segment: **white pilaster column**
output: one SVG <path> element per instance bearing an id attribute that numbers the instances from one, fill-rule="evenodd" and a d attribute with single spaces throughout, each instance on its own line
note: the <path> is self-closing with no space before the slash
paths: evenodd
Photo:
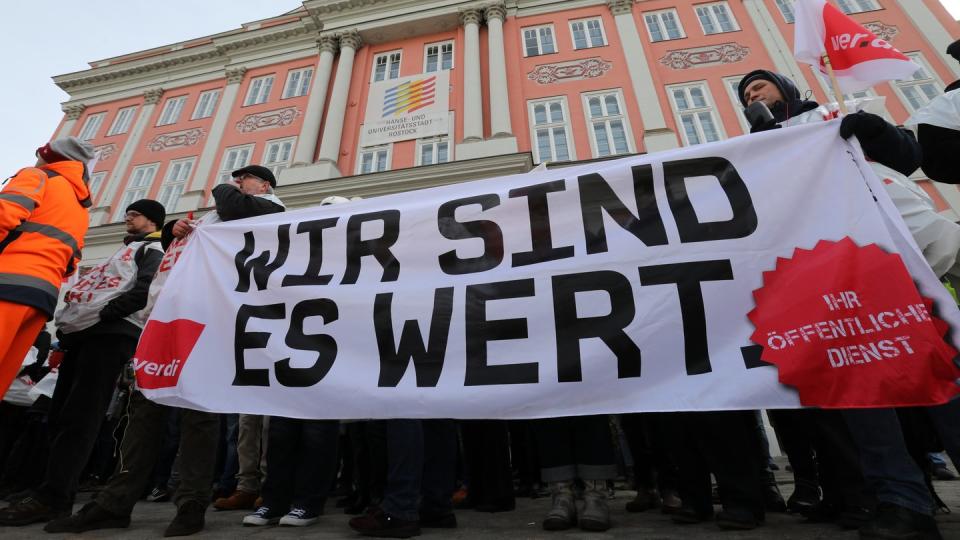
<path id="1" fill-rule="evenodd" d="M 86 108 L 86 106 L 82 104 L 64 104 L 62 109 L 65 114 L 65 120 L 51 140 L 61 138 L 70 135 L 78 119 Z"/>
<path id="2" fill-rule="evenodd" d="M 633 0 L 608 0 L 607 4 L 614 18 L 627 64 L 628 72 L 640 112 L 644 131 L 644 146 L 648 153 L 678 147 L 678 141 L 675 133 L 667 127 L 658 96 L 658 90 L 654 82 L 646 56 L 644 47 L 637 28 L 637 24 L 632 14 Z"/>
<path id="3" fill-rule="evenodd" d="M 937 55 L 955 76 L 960 76 L 960 64 L 952 57 L 946 53 L 946 48 L 955 40 L 922 0 L 898 0 L 904 11 L 914 24 L 919 33 L 931 46 Z M 953 82 L 948 80 L 946 84 Z"/>
<path id="4" fill-rule="evenodd" d="M 334 56 L 337 49 L 337 40 L 333 35 L 323 36 L 317 41 L 320 52 L 304 117 L 293 158 L 293 166 L 309 164 L 313 162 L 314 154 L 316 150 L 327 92 L 331 74 Z"/>
<path id="5" fill-rule="evenodd" d="M 175 211 L 180 212 L 189 211 L 205 206 L 204 190 L 208 182 L 220 149 L 220 144 L 227 122 L 235 104 L 240 85 L 247 69 L 243 67 L 236 67 L 225 70 L 226 83 L 216 112 L 192 177 L 188 189 L 179 199 Z"/>
<path id="6" fill-rule="evenodd" d="M 775 70 L 793 80 L 803 96 L 810 89 L 804 77 L 803 71 L 793 55 L 793 47 L 787 43 L 776 24 L 772 15 L 761 0 L 743 0 L 743 4 L 755 27 L 767 52 L 773 61 Z"/>
<path id="7" fill-rule="evenodd" d="M 460 11 L 460 20 L 464 27 L 465 33 L 464 56 L 464 79 L 463 88 L 464 104 L 463 109 L 464 123 L 463 142 L 479 141 L 483 140 L 483 119 L 479 38 L 479 25 L 482 15 L 478 9 Z"/>
<path id="8" fill-rule="evenodd" d="M 491 113 L 491 132 L 493 138 L 512 136 L 505 58 L 503 31 L 503 25 L 506 15 L 506 10 L 503 4 L 488 6 L 485 10 L 488 32 L 489 78 L 489 96 Z"/>
<path id="9" fill-rule="evenodd" d="M 339 35 L 340 55 L 328 108 L 326 122 L 324 126 L 318 161 L 323 162 L 333 169 L 329 175 L 339 175 L 338 163 L 344 118 L 351 79 L 356 50 L 362 46 L 362 41 L 356 30 Z"/>
<path id="10" fill-rule="evenodd" d="M 161 88 L 144 91 L 144 104 L 118 157 L 115 167 L 111 173 L 107 184 L 100 198 L 100 206 L 91 210 L 91 226 L 101 225 L 109 221 L 112 209 L 111 204 L 117 190 L 123 183 L 131 160 L 135 151 L 139 147 L 141 138 L 152 113 L 165 91 Z"/>

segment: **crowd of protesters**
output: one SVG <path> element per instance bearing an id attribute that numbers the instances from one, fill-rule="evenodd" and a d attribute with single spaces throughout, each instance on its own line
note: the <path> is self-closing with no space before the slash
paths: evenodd
<path id="1" fill-rule="evenodd" d="M 457 528 L 456 508 L 487 512 L 513 512 L 517 497 L 550 495 L 550 508 L 541 523 L 545 530 L 605 531 L 611 527 L 609 506 L 615 478 L 626 473 L 637 493 L 626 512 L 661 510 L 679 525 L 715 521 L 720 529 L 747 530 L 763 526 L 767 513 L 790 512 L 800 519 L 859 529 L 862 538 L 940 538 L 934 514 L 943 507 L 931 480 L 951 477 L 940 451 L 960 466 L 960 400 L 930 408 L 847 410 L 771 410 L 766 413 L 792 469 L 794 489 L 786 501 L 779 491 L 761 411 L 646 413 L 515 421 L 450 419 L 337 421 L 210 413 L 155 404 L 137 391 L 129 361 L 148 315 L 178 252 L 196 226 L 284 211 L 271 170 L 254 164 L 233 172 L 234 183 L 213 188 L 214 210 L 200 218 L 165 221 L 164 207 L 154 200 L 137 200 L 125 208 L 125 244 L 105 262 L 65 287 L 65 306 L 53 314 L 61 279 L 75 270 L 86 228 L 89 144 L 69 136 L 39 148 L 37 166 L 22 169 L 0 193 L 0 353 L 0 388 L 6 391 L 0 410 L 0 495 L 11 504 L 0 511 L 0 526 L 45 523 L 47 533 L 129 527 L 137 501 L 174 501 L 177 511 L 164 536 L 184 536 L 202 531 L 208 505 L 219 511 L 245 511 L 236 521 L 245 526 L 309 526 L 335 506 L 355 516 L 348 525 L 361 535 L 406 538 L 426 528 Z M 960 226 L 940 216 L 907 177 L 920 167 L 935 181 L 960 183 L 960 121 L 951 125 L 950 114 L 916 114 L 912 132 L 856 107 L 839 125 L 842 138 L 855 137 L 881 177 L 933 270 L 949 285 L 959 277 Z M 831 109 L 802 98 L 792 80 L 760 69 L 743 77 L 738 90 L 752 133 L 831 118 Z M 960 112 L 960 80 L 929 105 Z M 78 491 L 97 489 L 94 499 L 72 513 Z M 55 338 L 40 330 L 50 317 L 56 326 Z M 960 60 L 960 41 L 947 51 Z M 333 196 L 322 204 L 348 202 Z"/>

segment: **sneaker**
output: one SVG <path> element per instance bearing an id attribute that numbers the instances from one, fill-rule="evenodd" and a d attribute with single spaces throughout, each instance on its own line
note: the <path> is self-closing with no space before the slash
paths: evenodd
<path id="1" fill-rule="evenodd" d="M 244 517 L 242 521 L 243 526 L 258 526 L 273 525 L 279 523 L 280 519 L 286 515 L 279 511 L 275 511 L 266 506 L 261 506 L 256 509 L 256 511 Z"/>
<path id="2" fill-rule="evenodd" d="M 48 506 L 32 496 L 27 496 L 14 503 L 10 506 L 0 511 L 0 525 L 9 526 L 23 526 L 35 523 L 46 522 L 59 517 L 69 515 L 69 511 L 58 510 Z"/>
<path id="3" fill-rule="evenodd" d="M 392 538 L 407 538 L 419 535 L 421 531 L 419 522 L 403 520 L 386 513 L 380 507 L 376 506 L 370 508 L 368 512 L 364 515 L 353 518 L 349 521 L 350 528 L 364 536 Z"/>
<path id="4" fill-rule="evenodd" d="M 552 505 L 550 510 L 545 517 L 542 525 L 545 530 L 553 531 L 569 529 L 577 523 L 577 511 L 571 484 L 567 482 L 550 483 L 552 501 Z"/>
<path id="5" fill-rule="evenodd" d="M 943 540 L 933 516 L 919 513 L 898 505 L 882 502 L 878 507 L 875 519 L 860 529 L 859 533 L 860 539 L 870 539 L 887 540 L 892 539 Z"/>
<path id="6" fill-rule="evenodd" d="M 606 490 L 601 488 L 601 481 L 592 481 L 592 486 L 585 491 L 584 496 L 584 506 L 582 511 L 579 515 L 579 523 L 581 530 L 595 532 L 603 532 L 610 528 L 610 521 Z"/>
<path id="7" fill-rule="evenodd" d="M 80 533 L 93 530 L 120 528 L 128 528 L 130 524 L 130 516 L 114 514 L 108 511 L 94 501 L 90 501 L 85 505 L 74 515 L 55 519 L 46 524 L 44 531 L 50 533 Z"/>
<path id="8" fill-rule="evenodd" d="M 319 513 L 315 512 L 311 512 L 302 508 L 293 508 L 291 511 L 279 519 L 279 526 L 293 526 L 302 527 L 311 525 L 319 521 Z"/>
<path id="9" fill-rule="evenodd" d="M 164 533 L 164 537 L 188 536 L 201 531 L 205 525 L 205 514 L 206 508 L 204 504 L 194 500 L 189 500 L 178 507 L 176 516 L 168 526 Z"/>
<path id="10" fill-rule="evenodd" d="M 252 510 L 258 506 L 254 506 L 258 498 L 257 494 L 236 490 L 230 496 L 216 499 L 213 503 L 213 507 L 218 510 L 228 511 L 237 510 Z"/>
<path id="11" fill-rule="evenodd" d="M 170 494 L 165 487 L 158 486 L 153 488 L 147 496 L 145 500 L 148 502 L 166 502 L 170 500 Z"/>

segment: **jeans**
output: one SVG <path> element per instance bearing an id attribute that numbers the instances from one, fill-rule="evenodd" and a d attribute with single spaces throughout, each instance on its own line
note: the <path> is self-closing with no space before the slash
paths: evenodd
<path id="1" fill-rule="evenodd" d="M 860 461 L 865 482 L 875 493 L 878 501 L 897 505 L 922 514 L 933 515 L 934 503 L 928 489 L 925 484 L 923 474 L 908 452 L 898 418 L 894 409 L 849 409 L 842 412 L 860 454 Z"/>
<path id="2" fill-rule="evenodd" d="M 224 449 L 223 465 L 218 483 L 218 491 L 223 494 L 229 494 L 237 488 L 237 481 L 236 477 L 239 469 L 239 458 L 237 448 L 238 433 L 239 429 L 238 414 L 224 414 L 223 419 L 225 424 Z"/>
<path id="3" fill-rule="evenodd" d="M 960 468 L 960 398 L 956 398 L 946 404 L 926 409 L 933 421 L 942 443 L 955 468 Z"/>
<path id="4" fill-rule="evenodd" d="M 456 425 L 453 420 L 387 420 L 388 480 L 381 508 L 387 513 L 402 520 L 417 521 L 420 514 L 435 516 L 452 513 L 452 494 L 454 489 L 457 448 Z"/>
<path id="5" fill-rule="evenodd" d="M 335 420 L 305 420 L 271 416 L 268 429 L 269 449 L 267 460 L 270 473 L 262 487 L 263 506 L 284 511 L 294 508 L 305 509 L 309 515 L 322 513 L 326 496 L 336 475 L 338 465 L 337 450 L 339 439 L 339 422 Z"/>

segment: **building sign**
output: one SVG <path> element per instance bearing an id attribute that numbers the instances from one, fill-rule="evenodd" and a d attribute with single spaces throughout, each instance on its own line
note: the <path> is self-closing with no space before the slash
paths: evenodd
<path id="1" fill-rule="evenodd" d="M 448 115 L 449 75 L 446 70 L 434 73 L 413 76 L 371 83 L 361 137 L 361 145 L 365 147 L 439 135 L 448 134 Z"/>

